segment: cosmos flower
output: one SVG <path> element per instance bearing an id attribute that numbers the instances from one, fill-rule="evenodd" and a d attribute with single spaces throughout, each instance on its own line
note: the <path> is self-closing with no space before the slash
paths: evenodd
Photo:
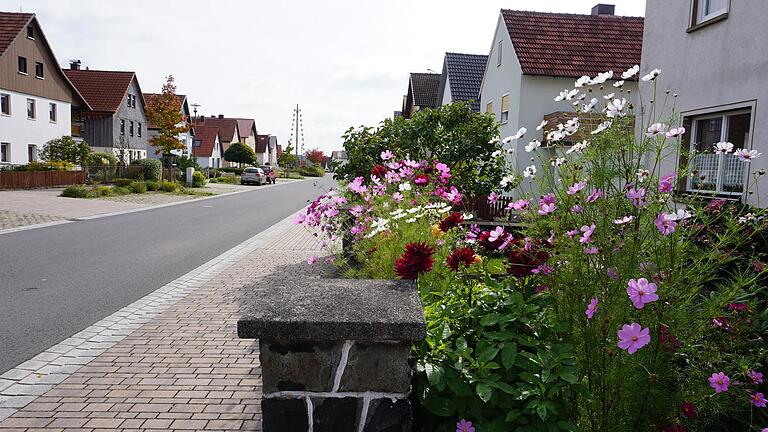
<path id="1" fill-rule="evenodd" d="M 680 126 L 681 127 L 673 127 L 668 130 L 666 134 L 667 138 L 676 138 L 681 136 L 685 133 L 686 129 L 684 127 Z"/>
<path id="2" fill-rule="evenodd" d="M 353 192 L 358 194 L 362 194 L 366 192 L 367 191 L 367 187 L 363 185 L 364 179 L 363 177 L 356 177 L 348 186 L 349 190 Z"/>
<path id="3" fill-rule="evenodd" d="M 522 199 L 509 203 L 507 207 L 508 210 L 523 211 L 528 209 L 530 204 L 531 203 L 527 200 L 526 199 Z"/>
<path id="4" fill-rule="evenodd" d="M 400 203 L 404 198 L 404 196 L 399 192 L 395 192 L 392 196 L 393 199 L 396 203 Z"/>
<path id="5" fill-rule="evenodd" d="M 709 378 L 709 385 L 714 389 L 716 393 L 726 392 L 729 388 L 730 381 L 729 377 L 722 372 L 718 372 L 712 374 Z"/>
<path id="6" fill-rule="evenodd" d="M 603 196 L 603 191 L 600 189 L 596 189 L 588 195 L 585 200 L 588 203 L 592 203 L 596 201 Z"/>
<path id="7" fill-rule="evenodd" d="M 587 244 L 591 242 L 591 237 L 593 233 L 596 228 L 596 224 L 592 224 L 589 226 L 585 225 L 580 228 L 581 232 L 583 233 L 579 241 L 582 244 Z"/>
<path id="8" fill-rule="evenodd" d="M 669 235 L 675 232 L 677 225 L 676 220 L 670 219 L 668 214 L 664 213 L 660 213 L 657 217 L 654 222 L 655 225 L 661 234 L 665 236 Z"/>
<path id="9" fill-rule="evenodd" d="M 547 120 L 543 120 L 536 128 L 537 131 L 539 131 L 543 129 L 547 124 L 548 122 Z"/>
<path id="10" fill-rule="evenodd" d="M 651 137 L 656 137 L 657 135 L 664 134 L 666 131 L 666 125 L 662 123 L 654 123 L 647 129 L 646 136 Z"/>
<path id="11" fill-rule="evenodd" d="M 621 78 L 624 80 L 631 78 L 639 73 L 639 69 L 640 69 L 639 65 L 634 65 L 634 66 L 628 69 L 624 72 L 622 73 Z"/>
<path id="12" fill-rule="evenodd" d="M 634 207 L 640 207 L 644 205 L 644 199 L 646 192 L 645 188 L 636 188 L 633 186 L 627 190 L 626 194 L 626 198 L 630 200 Z"/>
<path id="13" fill-rule="evenodd" d="M 680 404 L 681 415 L 685 418 L 695 418 L 696 416 L 696 408 L 691 402 L 685 401 Z"/>
<path id="14" fill-rule="evenodd" d="M 488 198 L 487 199 L 489 204 L 495 204 L 498 200 L 498 196 L 495 192 L 491 192 L 488 196 Z"/>
<path id="15" fill-rule="evenodd" d="M 566 154 L 577 153 L 582 153 L 588 146 L 588 141 L 583 141 L 573 144 L 567 151 L 566 149 Z"/>
<path id="16" fill-rule="evenodd" d="M 648 281 L 645 277 L 639 279 L 630 279 L 626 290 L 629 297 L 636 309 L 643 309 L 645 304 L 656 301 L 660 298 L 656 295 L 657 288 L 656 284 Z"/>
<path id="17" fill-rule="evenodd" d="M 401 279 L 414 280 L 421 274 L 431 271 L 434 263 L 433 253 L 435 249 L 422 242 L 414 242 L 406 245 L 404 252 L 395 262 L 395 272 Z"/>
<path id="18" fill-rule="evenodd" d="M 568 187 L 567 192 L 568 195 L 574 195 L 578 193 L 583 190 L 586 186 L 586 182 L 584 181 L 580 181 Z"/>
<path id="19" fill-rule="evenodd" d="M 714 144 L 715 152 L 715 154 L 725 154 L 729 153 L 733 150 L 734 146 L 732 143 L 728 142 L 719 142 Z"/>
<path id="20" fill-rule="evenodd" d="M 747 375 L 755 386 L 763 383 L 764 382 L 764 378 L 762 373 L 755 371 L 751 370 L 747 372 Z"/>
<path id="21" fill-rule="evenodd" d="M 763 153 L 759 153 L 757 150 L 737 149 L 733 154 L 743 162 L 750 162 L 755 159 L 759 157 Z"/>
<path id="22" fill-rule="evenodd" d="M 751 401 L 754 406 L 761 408 L 765 408 L 768 401 L 762 392 L 756 392 L 755 394 L 751 395 Z"/>
<path id="23" fill-rule="evenodd" d="M 597 312 L 599 308 L 598 305 L 598 299 L 596 298 L 592 298 L 587 308 L 585 313 L 586 313 L 588 319 L 591 320 L 596 312 Z"/>
<path id="24" fill-rule="evenodd" d="M 660 75 L 661 71 L 661 70 L 657 68 L 658 69 L 654 69 L 650 72 L 641 78 L 641 80 L 645 82 L 649 82 L 654 80 Z"/>
<path id="25" fill-rule="evenodd" d="M 625 82 L 624 80 L 620 80 L 613 83 L 613 87 L 617 88 L 621 88 L 624 84 Z"/>
<path id="26" fill-rule="evenodd" d="M 318 262 L 318 257 L 314 255 L 311 256 L 307 258 L 307 262 L 309 265 L 313 265 Z"/>
<path id="27" fill-rule="evenodd" d="M 535 165 L 531 165 L 527 167 L 524 170 L 523 174 L 525 178 L 529 178 L 534 179 L 536 175 L 537 171 Z"/>
<path id="28" fill-rule="evenodd" d="M 456 432 L 475 432 L 475 429 L 472 423 L 473 422 L 468 421 L 464 419 L 461 419 L 456 425 Z"/>
<path id="29" fill-rule="evenodd" d="M 374 177 L 381 179 L 385 178 L 387 171 L 388 171 L 386 167 L 382 165 L 377 164 L 372 167 L 371 172 L 371 176 Z"/>
<path id="30" fill-rule="evenodd" d="M 586 85 L 590 85 L 592 81 L 590 77 L 585 75 L 586 76 L 582 76 L 575 81 L 574 86 L 576 88 L 580 88 Z"/>
<path id="31" fill-rule="evenodd" d="M 634 219 L 634 216 L 630 215 L 629 215 L 614 220 L 613 223 L 617 225 L 622 225 L 626 224 L 630 222 Z"/>
<path id="32" fill-rule="evenodd" d="M 390 150 L 386 150 L 382 152 L 381 152 L 380 156 L 383 161 L 387 161 L 392 159 L 394 156 L 394 155 Z"/>
<path id="33" fill-rule="evenodd" d="M 612 122 L 610 121 L 604 121 L 598 125 L 596 129 L 590 132 L 593 136 L 594 135 L 598 134 L 606 130 L 612 126 Z"/>
<path id="34" fill-rule="evenodd" d="M 401 192 L 408 191 L 412 190 L 412 187 L 410 183 L 408 182 L 403 182 L 398 186 L 398 190 Z"/>
<path id="35" fill-rule="evenodd" d="M 413 181 L 415 185 L 423 186 L 428 184 L 429 182 L 429 176 L 425 174 L 420 174 L 416 176 L 415 176 Z"/>
<path id="36" fill-rule="evenodd" d="M 627 101 L 623 98 L 621 99 L 614 99 L 613 101 L 609 102 L 606 108 L 606 114 L 609 118 L 622 117 L 626 115 L 624 111 Z"/>
<path id="37" fill-rule="evenodd" d="M 621 330 L 618 331 L 618 336 L 619 340 L 618 344 L 619 348 L 626 350 L 630 355 L 635 353 L 639 349 L 643 347 L 649 343 L 651 339 L 650 336 L 650 332 L 648 328 L 643 328 L 637 323 L 633 323 L 629 324 L 624 324 Z"/>
<path id="38" fill-rule="evenodd" d="M 527 276 L 534 274 L 532 271 L 542 264 L 544 264 L 548 257 L 547 253 L 536 245 L 529 242 L 524 246 L 521 247 L 521 239 L 514 240 L 514 245 L 507 254 L 508 264 L 507 272 L 521 278 Z"/>
<path id="39" fill-rule="evenodd" d="M 525 151 L 530 153 L 531 152 L 535 151 L 537 149 L 541 146 L 541 142 L 537 140 L 534 139 L 534 140 L 528 143 L 525 147 Z"/>
<path id="40" fill-rule="evenodd" d="M 551 162 L 551 165 L 554 166 L 558 167 L 563 165 L 565 162 L 565 158 L 561 157 L 550 160 L 552 161 Z"/>

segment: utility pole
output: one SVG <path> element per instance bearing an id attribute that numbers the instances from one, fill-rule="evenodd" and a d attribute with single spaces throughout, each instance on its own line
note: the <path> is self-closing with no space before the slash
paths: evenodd
<path id="1" fill-rule="evenodd" d="M 298 133 L 299 129 L 299 119 L 300 113 L 299 106 L 297 103 L 295 113 L 296 119 L 295 126 L 296 148 L 296 155 L 298 158 L 299 154 L 299 137 Z"/>
<path id="2" fill-rule="evenodd" d="M 289 139 L 289 146 L 292 140 L 295 147 L 295 154 L 298 158 L 303 151 L 304 143 L 304 136 L 302 114 L 299 104 L 297 104 L 293 112 L 292 126 L 291 127 L 292 139 Z"/>

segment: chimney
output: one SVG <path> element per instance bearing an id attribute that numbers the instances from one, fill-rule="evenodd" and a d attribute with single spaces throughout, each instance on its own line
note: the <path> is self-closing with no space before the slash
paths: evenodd
<path id="1" fill-rule="evenodd" d="M 224 115 L 223 114 L 219 114 L 218 117 L 220 119 L 224 119 Z"/>
<path id="2" fill-rule="evenodd" d="M 71 60 L 70 63 L 70 69 L 73 70 L 80 70 L 81 62 L 80 60 Z"/>
<path id="3" fill-rule="evenodd" d="M 602 15 L 614 15 L 615 11 L 615 5 L 605 4 L 598 4 L 593 7 L 591 11 L 591 15 L 597 16 Z"/>

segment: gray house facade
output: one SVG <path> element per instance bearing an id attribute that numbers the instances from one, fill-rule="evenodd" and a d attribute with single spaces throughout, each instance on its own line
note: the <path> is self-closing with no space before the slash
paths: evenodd
<path id="1" fill-rule="evenodd" d="M 762 75 L 768 68 L 768 58 L 764 55 L 768 39 L 768 29 L 763 21 L 768 17 L 765 0 L 681 0 L 673 2 L 662 0 L 647 0 L 641 74 L 656 68 L 662 70 L 657 82 L 660 102 L 666 90 L 678 95 L 674 99 L 675 113 L 669 108 L 652 116 L 667 124 L 682 124 L 686 129 L 682 145 L 664 159 L 661 174 L 678 170 L 689 175 L 679 176 L 678 191 L 684 193 L 694 193 L 743 201 L 764 206 L 768 198 L 768 181 L 765 176 L 754 176 L 755 171 L 768 169 L 768 145 L 763 138 L 768 127 L 768 111 L 758 108 L 768 102 L 768 85 Z M 747 164 L 732 154 L 714 154 L 714 145 L 719 142 L 731 142 L 735 149 L 755 150 L 764 155 Z M 647 107 L 637 129 L 646 128 L 653 119 Z M 652 86 L 643 86 L 643 100 L 648 101 L 652 96 Z M 656 111 L 662 103 L 656 103 Z"/>

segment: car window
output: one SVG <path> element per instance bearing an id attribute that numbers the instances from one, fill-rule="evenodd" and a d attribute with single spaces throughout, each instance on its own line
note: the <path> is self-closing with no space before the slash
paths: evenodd
<path id="1" fill-rule="evenodd" d="M 247 168 L 242 172 L 247 173 L 257 173 L 258 171 L 258 169 L 256 168 Z"/>

